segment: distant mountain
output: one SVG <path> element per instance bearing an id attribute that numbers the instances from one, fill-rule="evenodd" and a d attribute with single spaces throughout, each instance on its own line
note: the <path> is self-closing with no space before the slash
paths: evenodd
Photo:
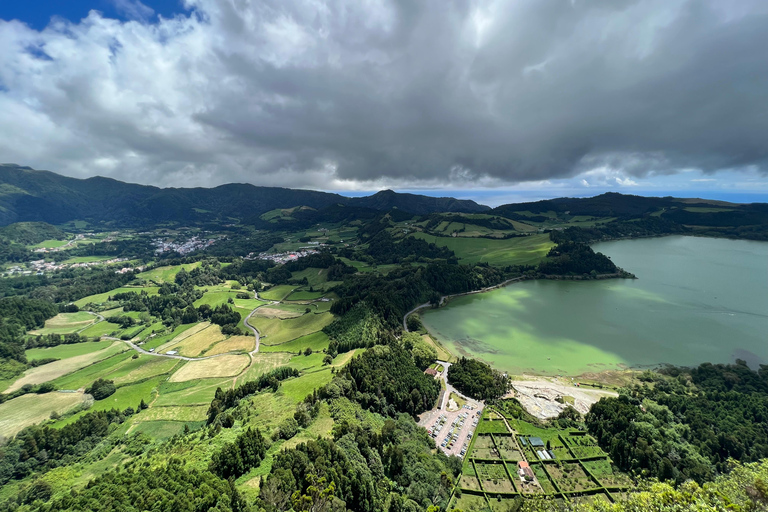
<path id="1" fill-rule="evenodd" d="M 740 204 L 700 199 L 665 197 L 647 197 L 614 193 L 606 193 L 590 198 L 562 198 L 533 202 L 502 205 L 489 212 L 512 220 L 537 222 L 550 225 L 568 223 L 572 226 L 587 227 L 592 224 L 579 224 L 596 220 L 604 223 L 610 221 L 624 222 L 625 232 L 634 225 L 649 228 L 649 221 L 653 226 L 652 232 L 661 233 L 672 225 L 685 227 L 695 234 L 764 240 L 768 240 L 768 203 Z"/>
<path id="2" fill-rule="evenodd" d="M 237 220 L 251 219 L 272 210 L 300 206 L 320 209 L 339 204 L 382 211 L 398 208 L 413 214 L 426 214 L 441 211 L 469 213 L 488 211 L 489 207 L 477 204 L 473 201 L 433 197 L 384 191 L 367 197 L 349 198 L 336 194 L 315 191 L 270 187 L 260 187 L 248 184 L 229 184 L 211 188 L 162 188 L 127 183 L 104 177 L 78 179 L 10 164 L 0 165 L 0 226 L 25 221 L 36 221 L 59 225 L 76 220 L 119 226 L 139 226 L 173 222 L 185 223 L 230 222 Z"/>

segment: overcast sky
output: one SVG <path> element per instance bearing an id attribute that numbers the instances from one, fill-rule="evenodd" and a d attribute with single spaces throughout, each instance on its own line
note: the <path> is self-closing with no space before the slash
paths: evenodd
<path id="1" fill-rule="evenodd" d="M 198 0 L 142 2 L 135 0 L 72 0 L 61 2 L 27 0 L 0 6 L 0 160 L 81 177 L 100 175 L 159 186 L 207 186 L 233 182 L 345 191 L 382 189 L 442 190 L 466 197 L 588 195 L 606 190 L 681 195 L 768 194 L 768 0 L 397 0 Z"/>

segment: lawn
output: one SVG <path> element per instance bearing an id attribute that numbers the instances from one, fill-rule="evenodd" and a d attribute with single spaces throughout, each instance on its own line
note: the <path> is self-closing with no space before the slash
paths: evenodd
<path id="1" fill-rule="evenodd" d="M 319 331 L 333 320 L 333 315 L 329 313 L 316 314 L 310 313 L 297 318 L 281 320 L 273 318 L 252 317 L 247 321 L 260 332 L 262 337 L 261 342 L 266 345 L 276 345 Z"/>
<path id="2" fill-rule="evenodd" d="M 463 263 L 472 263 L 485 262 L 497 266 L 537 264 L 545 257 L 550 248 L 555 245 L 551 241 L 548 234 L 539 234 L 502 240 L 496 240 L 483 238 L 439 237 L 419 232 L 411 235 L 437 245 L 446 247 L 454 251 Z"/>
<path id="3" fill-rule="evenodd" d="M 83 393 L 75 393 L 52 392 L 40 395 L 34 394 L 26 394 L 0 404 L 0 437 L 10 438 L 26 427 L 47 420 L 53 411 L 62 414 L 83 402 Z"/>

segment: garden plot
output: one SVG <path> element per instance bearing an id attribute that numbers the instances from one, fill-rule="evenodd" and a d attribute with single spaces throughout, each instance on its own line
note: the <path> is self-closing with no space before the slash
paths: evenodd
<path id="1" fill-rule="evenodd" d="M 499 457 L 495 445 L 491 436 L 489 435 L 478 435 L 473 446 L 471 456 L 472 458 L 487 459 L 498 459 Z"/>
<path id="2" fill-rule="evenodd" d="M 608 487 L 623 487 L 631 485 L 631 481 L 628 476 L 620 473 L 615 473 L 609 460 L 607 459 L 582 462 L 583 466 L 593 475 L 594 475 L 603 486 Z"/>
<path id="3" fill-rule="evenodd" d="M 549 464 L 546 469 L 557 483 L 561 490 L 565 492 L 574 491 L 581 491 L 589 489 L 593 489 L 599 487 L 584 471 L 578 463 L 561 463 L 559 464 Z"/>

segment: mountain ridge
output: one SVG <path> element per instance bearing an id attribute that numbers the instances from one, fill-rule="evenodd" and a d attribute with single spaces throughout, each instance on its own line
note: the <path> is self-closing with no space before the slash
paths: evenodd
<path id="1" fill-rule="evenodd" d="M 384 211 L 396 208 L 418 215 L 443 211 L 465 213 L 476 213 L 490 211 L 490 207 L 472 201 L 384 191 L 366 197 L 350 198 L 334 193 L 278 187 L 262 187 L 250 184 L 230 183 L 211 188 L 164 188 L 123 182 L 115 179 L 100 176 L 81 179 L 68 177 L 49 171 L 41 171 L 12 164 L 1 164 L 0 169 L 0 226 L 20 222 L 45 222 L 56 225 L 78 220 L 122 226 L 172 222 L 187 223 L 201 223 L 231 219 L 250 219 L 274 209 L 304 206 L 319 209 L 338 204 Z"/>

